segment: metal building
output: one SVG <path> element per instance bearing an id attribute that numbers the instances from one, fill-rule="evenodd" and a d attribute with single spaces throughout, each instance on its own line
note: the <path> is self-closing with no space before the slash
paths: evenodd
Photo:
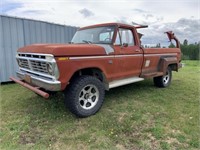
<path id="1" fill-rule="evenodd" d="M 56 24 L 40 21 L 33 20 L 29 19 L 25 19 L 7 16 L 0 15 L 0 83 L 10 81 L 9 77 L 12 76 L 16 76 L 15 73 L 17 69 L 17 63 L 15 58 L 17 49 L 26 45 L 29 45 L 35 43 L 68 43 L 72 38 L 74 34 L 78 28 L 76 27 L 69 26 Z"/>

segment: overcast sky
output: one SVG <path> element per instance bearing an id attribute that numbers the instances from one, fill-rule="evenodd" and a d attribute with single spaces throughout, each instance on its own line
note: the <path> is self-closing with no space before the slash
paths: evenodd
<path id="1" fill-rule="evenodd" d="M 166 36 L 163 33 L 166 31 L 173 30 L 182 43 L 185 38 L 191 43 L 198 42 L 200 41 L 200 0 L 122 0 L 102 0 L 97 2 L 94 0 L 0 0 L 0 14 L 32 19 L 62 24 L 81 27 L 93 24 L 111 22 L 118 22 L 129 23 L 133 22 L 150 25 L 148 29 L 142 29 L 141 31 L 144 35 L 143 40 L 144 44 L 151 44 L 162 43 L 167 40 Z"/>

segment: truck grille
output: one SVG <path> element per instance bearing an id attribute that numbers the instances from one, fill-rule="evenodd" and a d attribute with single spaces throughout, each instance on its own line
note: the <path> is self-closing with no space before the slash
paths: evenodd
<path id="1" fill-rule="evenodd" d="M 29 75 L 36 77 L 39 77 L 46 80 L 47 79 L 56 80 L 58 79 L 60 74 L 59 73 L 58 67 L 55 59 L 53 55 L 51 54 L 30 53 L 24 53 L 19 52 L 16 56 L 16 59 L 18 63 L 20 72 L 22 72 Z"/>
<path id="2" fill-rule="evenodd" d="M 18 64 L 21 65 L 19 66 L 23 68 L 30 69 L 28 62 L 28 60 L 24 59 L 18 59 Z"/>
<path id="3" fill-rule="evenodd" d="M 47 62 L 46 62 L 43 60 L 39 61 L 41 60 L 33 60 L 33 58 L 27 57 L 26 56 L 23 58 L 17 58 L 18 64 L 20 67 L 26 69 L 40 73 L 47 74 L 48 74 L 47 67 Z M 43 59 L 42 57 L 41 59 Z"/>
<path id="4" fill-rule="evenodd" d="M 20 54 L 22 53 L 18 54 L 19 56 L 24 57 L 36 58 L 45 59 L 45 56 L 40 55 L 28 54 Z"/>
<path id="5" fill-rule="evenodd" d="M 48 73 L 47 68 L 47 63 L 46 62 L 42 62 L 38 61 L 30 60 L 31 67 L 33 71 L 35 71 L 44 73 Z"/>

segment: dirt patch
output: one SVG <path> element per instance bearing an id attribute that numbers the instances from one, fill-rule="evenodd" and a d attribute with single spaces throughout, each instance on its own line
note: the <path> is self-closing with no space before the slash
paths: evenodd
<path id="1" fill-rule="evenodd" d="M 24 145 L 29 144 L 30 145 L 34 145 L 37 141 L 41 139 L 42 135 L 41 133 L 37 131 L 32 130 L 27 132 L 22 132 L 19 137 L 19 143 Z"/>
<path id="2" fill-rule="evenodd" d="M 180 144 L 178 140 L 175 138 L 168 137 L 165 141 L 169 144 L 174 144 L 172 143 Z"/>
<path id="3" fill-rule="evenodd" d="M 116 147 L 117 149 L 122 150 L 126 150 L 126 149 L 123 145 L 119 144 L 117 144 Z"/>
<path id="4" fill-rule="evenodd" d="M 124 118 L 126 117 L 126 113 L 120 113 L 119 115 L 118 122 L 121 122 L 119 123 L 123 122 Z"/>
<path id="5" fill-rule="evenodd" d="M 160 146 L 159 141 L 160 140 L 158 140 L 150 133 L 148 133 L 147 136 L 149 139 L 150 148 L 153 149 L 159 149 Z"/>

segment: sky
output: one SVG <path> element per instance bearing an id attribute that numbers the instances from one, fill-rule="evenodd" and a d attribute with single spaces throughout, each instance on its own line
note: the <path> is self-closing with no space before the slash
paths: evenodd
<path id="1" fill-rule="evenodd" d="M 142 42 L 147 45 L 153 45 L 159 43 L 165 45 L 168 40 L 164 34 L 164 32 L 169 31 L 173 31 L 178 38 L 179 38 L 181 43 L 186 39 L 191 43 L 200 42 L 200 0 L 103 0 L 99 1 L 91 0 L 0 0 L 0 14 L 5 15 L 44 21 L 67 25 L 79 27 L 95 24 L 101 23 L 116 22 L 126 23 L 130 24 L 134 22 L 145 25 L 149 25 L 149 28 L 145 29 L 140 29 L 139 32 L 145 34 L 142 38 Z"/>

